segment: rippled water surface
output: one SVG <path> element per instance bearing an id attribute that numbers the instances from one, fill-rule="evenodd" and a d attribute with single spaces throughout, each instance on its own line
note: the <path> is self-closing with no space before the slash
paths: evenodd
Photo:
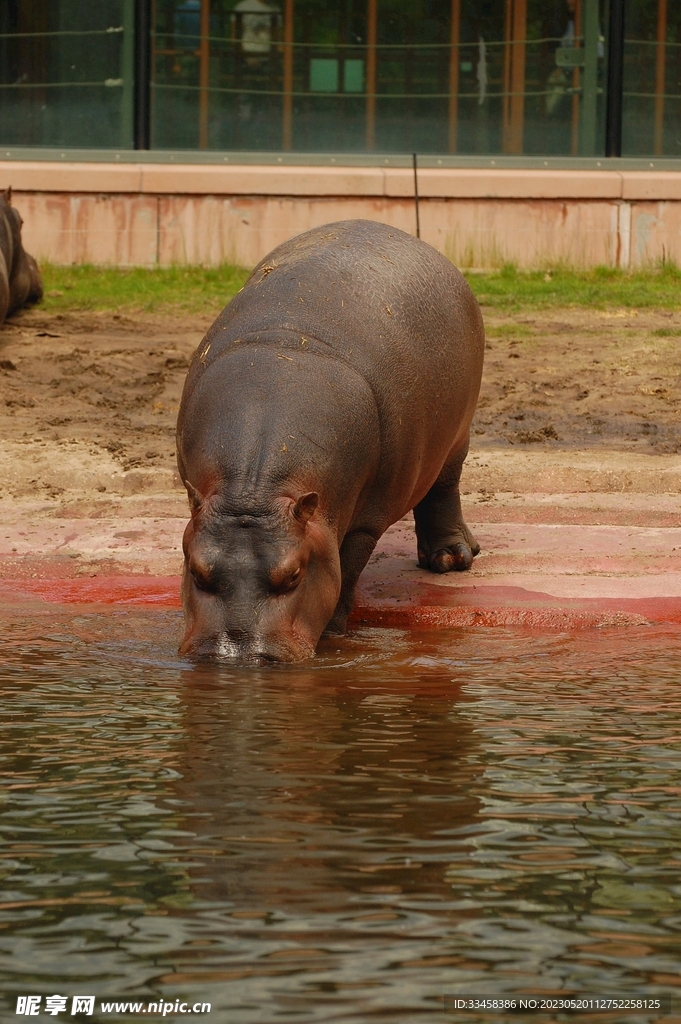
<path id="1" fill-rule="evenodd" d="M 564 992 L 636 995 L 681 991 L 681 694 L 678 631 L 657 627 L 538 634 L 500 629 L 424 632 L 364 630 L 324 648 L 307 666 L 241 670 L 184 663 L 174 654 L 180 623 L 175 611 L 60 609 L 46 606 L 0 611 L 2 705 L 0 709 L 1 831 L 0 966 L 9 1020 L 19 994 L 36 992 L 211 1001 L 211 1020 L 223 1022 L 443 1020 L 442 995 Z"/>

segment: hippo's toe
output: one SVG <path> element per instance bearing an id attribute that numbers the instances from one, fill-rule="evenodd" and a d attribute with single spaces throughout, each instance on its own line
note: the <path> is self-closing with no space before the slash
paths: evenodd
<path id="1" fill-rule="evenodd" d="M 470 569 L 474 558 L 480 551 L 480 546 L 470 532 L 466 530 L 467 537 L 449 537 L 433 544 L 431 549 L 424 543 L 419 543 L 417 550 L 418 562 L 420 567 L 437 573 L 445 573 L 453 571 L 465 571 Z"/>
<path id="2" fill-rule="evenodd" d="M 433 571 L 439 573 L 468 570 L 471 566 L 473 561 L 473 553 L 468 545 L 460 542 L 455 544 L 448 548 L 438 550 L 432 554 L 429 560 L 429 568 Z"/>

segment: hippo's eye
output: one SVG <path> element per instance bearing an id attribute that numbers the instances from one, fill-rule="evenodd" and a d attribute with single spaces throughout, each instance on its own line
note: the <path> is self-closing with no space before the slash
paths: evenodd
<path id="1" fill-rule="evenodd" d="M 209 580 L 193 571 L 192 570 L 191 574 L 193 581 L 198 588 L 202 590 L 206 590 L 210 589 L 210 582 Z"/>
<path id="2" fill-rule="evenodd" d="M 272 577 L 271 581 L 273 589 L 279 593 L 285 593 L 291 591 L 296 588 L 301 578 L 301 567 L 298 567 L 294 570 L 281 575 L 277 574 Z"/>
<path id="3" fill-rule="evenodd" d="M 208 572 L 201 567 L 190 565 L 190 575 L 197 588 L 203 591 L 209 592 L 214 590 L 214 584 Z"/>

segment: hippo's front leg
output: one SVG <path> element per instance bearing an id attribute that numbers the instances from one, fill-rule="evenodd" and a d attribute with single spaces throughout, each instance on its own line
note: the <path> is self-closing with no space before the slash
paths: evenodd
<path id="1" fill-rule="evenodd" d="M 342 582 L 340 596 L 334 613 L 325 630 L 323 635 L 341 636 L 346 632 L 348 618 L 354 604 L 355 590 L 358 578 L 368 562 L 379 538 L 363 530 L 357 530 L 346 535 L 341 545 L 340 556 Z"/>
<path id="2" fill-rule="evenodd" d="M 435 483 L 414 510 L 419 566 L 437 573 L 468 570 L 471 566 L 474 556 L 479 553 L 480 547 L 464 521 L 461 506 L 459 484 L 463 463 L 468 449 L 462 454 L 458 452 L 447 461 Z"/>

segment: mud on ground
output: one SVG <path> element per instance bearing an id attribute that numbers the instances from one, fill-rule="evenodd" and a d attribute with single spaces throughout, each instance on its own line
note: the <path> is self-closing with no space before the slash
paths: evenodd
<path id="1" fill-rule="evenodd" d="M 486 311 L 487 346 L 483 384 L 475 421 L 473 443 L 486 446 L 507 445 L 564 448 L 630 450 L 646 455 L 681 452 L 681 359 L 681 312 L 616 310 L 610 312 L 568 309 L 545 314 L 504 316 L 495 311 Z"/>
<path id="2" fill-rule="evenodd" d="M 554 448 L 605 448 L 651 454 L 681 452 L 680 379 L 681 312 L 617 310 L 608 313 L 578 309 L 505 315 L 497 309 L 483 310 L 488 334 L 484 379 L 472 439 L 474 448 L 526 448 L 538 453 Z M 174 426 L 188 360 L 213 318 L 173 314 L 141 315 L 81 312 L 47 315 L 38 307 L 15 315 L 0 331 L 0 436 L 9 441 L 88 445 L 124 469 L 175 466 Z M 31 443 L 17 445 L 14 458 L 25 458 L 25 481 L 38 487 Z"/>
<path id="3" fill-rule="evenodd" d="M 0 329 L 0 436 L 11 441 L 36 440 L 63 442 L 74 440 L 103 447 L 124 471 L 141 466 L 175 466 L 174 423 L 190 356 L 210 322 L 171 316 L 135 316 L 106 313 L 72 313 L 47 316 L 38 308 L 23 311 Z"/>

